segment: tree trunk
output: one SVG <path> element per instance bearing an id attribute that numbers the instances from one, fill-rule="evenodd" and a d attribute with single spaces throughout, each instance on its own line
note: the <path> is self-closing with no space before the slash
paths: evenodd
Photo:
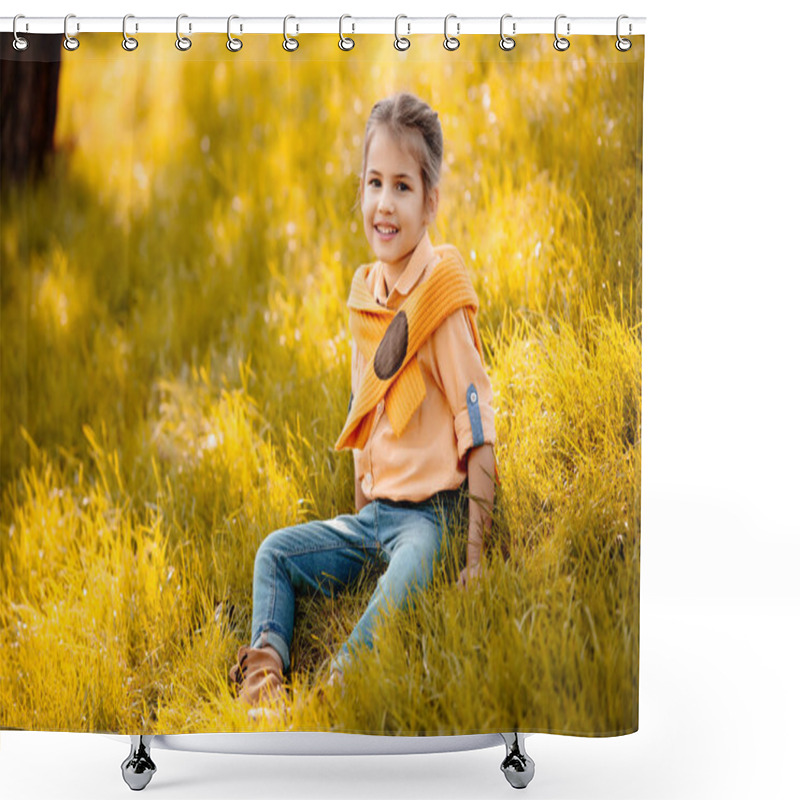
<path id="1" fill-rule="evenodd" d="M 19 52 L 12 47 L 13 33 L 1 33 L 0 38 L 0 183 L 19 182 L 39 179 L 47 169 L 49 156 L 53 153 L 62 39 L 61 35 L 23 34 L 29 43 L 27 50 Z"/>

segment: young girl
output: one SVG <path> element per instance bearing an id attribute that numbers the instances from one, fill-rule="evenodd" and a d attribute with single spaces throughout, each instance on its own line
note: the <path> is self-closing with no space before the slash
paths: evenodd
<path id="1" fill-rule="evenodd" d="M 356 270 L 348 302 L 353 345 L 350 407 L 336 448 L 354 450 L 356 514 L 301 524 L 270 533 L 260 546 L 254 564 L 252 645 L 241 647 L 230 674 L 252 716 L 285 708 L 284 674 L 289 667 L 296 591 L 322 591 L 326 596 L 353 582 L 370 561 L 388 564 L 361 618 L 331 664 L 331 680 L 337 680 L 357 645 L 371 646 L 374 625 L 381 613 L 404 607 L 429 580 L 442 551 L 444 533 L 460 510 L 465 478 L 470 492 L 467 563 L 458 580 L 462 586 L 480 573 L 482 547 L 494 499 L 494 418 L 491 387 L 485 369 L 475 321 L 477 299 L 458 251 L 449 244 L 434 248 L 427 233 L 438 207 L 443 141 L 438 115 L 420 99 L 404 92 L 376 103 L 367 122 L 359 194 L 365 234 L 377 261 Z"/>

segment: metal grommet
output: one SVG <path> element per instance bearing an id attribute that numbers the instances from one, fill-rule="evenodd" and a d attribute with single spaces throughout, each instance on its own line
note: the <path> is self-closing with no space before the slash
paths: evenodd
<path id="1" fill-rule="evenodd" d="M 444 26 L 444 39 L 443 46 L 447 51 L 456 51 L 460 45 L 460 41 L 455 37 L 450 37 L 448 34 L 448 21 L 452 18 L 457 18 L 455 14 L 449 14 L 445 17 Z M 456 34 L 460 33 L 460 23 L 457 22 Z"/>
<path id="2" fill-rule="evenodd" d="M 127 36 L 126 26 L 127 28 L 127 20 L 131 18 L 136 18 L 131 14 L 126 14 L 123 19 L 122 28 L 123 39 L 121 45 L 126 51 L 132 51 L 138 48 L 138 39 Z M 135 28 L 138 32 L 138 23 Z"/>
<path id="3" fill-rule="evenodd" d="M 69 14 L 65 16 L 64 29 L 64 36 L 63 47 L 69 51 L 75 51 L 79 46 L 79 40 L 69 35 L 68 30 L 68 22 L 70 18 L 76 18 L 76 14 Z M 76 25 L 76 31 L 79 32 L 79 22 Z"/>
<path id="4" fill-rule="evenodd" d="M 346 51 L 352 50 L 355 45 L 354 39 L 348 37 L 344 37 L 343 32 L 343 21 L 346 19 L 353 19 L 350 15 L 345 14 L 340 17 L 339 26 L 339 33 L 340 39 L 338 45 L 341 50 Z"/>
<path id="5" fill-rule="evenodd" d="M 287 15 L 284 19 L 283 31 L 284 35 L 283 48 L 288 52 L 292 52 L 298 49 L 299 45 L 299 40 L 295 38 L 291 37 L 287 34 L 287 22 L 291 19 L 295 19 L 297 18 L 291 15 Z"/>
<path id="6" fill-rule="evenodd" d="M 21 14 L 19 14 L 14 17 L 12 26 L 13 38 L 12 46 L 19 52 L 27 50 L 29 43 L 27 39 L 18 35 L 17 30 L 17 20 L 26 18 Z M 26 28 L 27 30 L 27 23 Z"/>
<path id="7" fill-rule="evenodd" d="M 180 21 L 184 18 L 188 18 L 188 14 L 181 14 L 177 16 L 176 25 L 176 48 L 182 51 L 186 51 L 191 47 L 192 43 L 190 38 L 182 36 L 180 30 Z M 189 25 L 189 31 L 191 34 L 191 22 Z"/>
<path id="8" fill-rule="evenodd" d="M 399 51 L 405 51 L 409 49 L 411 45 L 410 39 L 403 37 L 399 37 L 398 30 L 398 24 L 400 19 L 407 19 L 407 15 L 398 15 L 395 19 L 395 36 L 394 47 Z M 410 24 L 409 27 L 409 34 L 410 32 Z"/>
<path id="9" fill-rule="evenodd" d="M 228 17 L 227 28 L 227 34 L 228 40 L 225 45 L 230 52 L 239 52 L 243 47 L 243 40 L 231 36 L 231 20 L 240 18 L 236 15 L 232 15 Z"/>
<path id="10" fill-rule="evenodd" d="M 570 44 L 569 40 L 563 37 L 560 37 L 558 33 L 558 23 L 560 19 L 567 18 L 567 15 L 561 14 L 556 16 L 554 26 L 554 37 L 555 35 L 554 47 L 557 51 L 561 52 L 565 51 L 569 48 Z M 570 35 L 570 24 L 568 21 L 567 26 L 567 35 Z"/>
<path id="11" fill-rule="evenodd" d="M 509 51 L 513 49 L 516 43 L 513 38 L 505 36 L 504 31 L 504 24 L 506 19 L 512 18 L 512 14 L 505 14 L 501 17 L 500 24 L 500 38 L 499 47 L 505 51 Z M 512 32 L 515 32 L 515 23 L 512 23 Z"/>
<path id="12" fill-rule="evenodd" d="M 616 27 L 617 42 L 614 44 L 618 51 L 622 52 L 626 52 L 631 49 L 632 43 L 630 39 L 622 38 L 620 35 L 620 21 L 623 19 L 630 19 L 625 15 L 621 15 L 617 18 Z M 632 28 L 629 22 L 629 36 L 631 32 Z"/>

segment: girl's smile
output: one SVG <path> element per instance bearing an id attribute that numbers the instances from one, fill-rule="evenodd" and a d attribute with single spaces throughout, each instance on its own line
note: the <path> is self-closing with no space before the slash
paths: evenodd
<path id="1" fill-rule="evenodd" d="M 394 227 L 390 226 L 383 226 L 379 224 L 374 227 L 378 233 L 379 237 L 382 241 L 389 241 L 393 239 L 398 233 L 398 229 Z"/>
<path id="2" fill-rule="evenodd" d="M 410 148 L 397 140 L 385 125 L 380 125 L 375 131 L 369 146 L 364 175 L 361 180 L 360 191 L 365 234 L 376 257 L 385 264 L 387 285 L 393 285 L 402 273 L 416 247 L 434 216 L 439 201 L 437 188 L 426 199 L 420 165 Z"/>

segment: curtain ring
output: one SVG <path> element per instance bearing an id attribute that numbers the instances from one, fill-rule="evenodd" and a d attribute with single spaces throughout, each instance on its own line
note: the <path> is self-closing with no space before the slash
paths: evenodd
<path id="1" fill-rule="evenodd" d="M 176 21 L 176 48 L 182 51 L 186 51 L 191 47 L 192 43 L 190 38 L 182 36 L 180 32 L 180 21 L 184 18 L 188 18 L 188 14 L 179 14 Z M 189 23 L 189 31 L 191 34 L 191 23 Z"/>
<path id="2" fill-rule="evenodd" d="M 290 14 L 283 18 L 283 48 L 288 53 L 294 52 L 300 45 L 300 41 L 290 36 L 286 31 L 286 23 L 291 19 L 298 19 Z M 300 26 L 298 25 L 296 30 L 300 30 Z"/>
<path id="3" fill-rule="evenodd" d="M 452 18 L 457 18 L 456 14 L 449 14 L 445 17 L 444 26 L 444 38 L 443 45 L 446 50 L 451 51 L 457 50 L 460 45 L 460 41 L 455 37 L 450 37 L 448 34 L 448 21 Z M 460 33 L 460 23 L 457 22 L 457 28 L 456 33 Z"/>
<path id="4" fill-rule="evenodd" d="M 232 15 L 228 17 L 227 26 L 227 34 L 228 40 L 226 44 L 227 49 L 231 52 L 239 52 L 243 47 L 243 40 L 231 36 L 231 20 L 240 18 L 236 15 Z"/>
<path id="5" fill-rule="evenodd" d="M 614 44 L 618 51 L 622 52 L 626 52 L 631 49 L 632 45 L 631 40 L 620 36 L 620 21 L 623 19 L 630 19 L 625 15 L 620 15 L 617 19 L 616 28 L 617 42 Z M 629 23 L 629 36 L 631 32 L 631 26 Z"/>
<path id="6" fill-rule="evenodd" d="M 513 38 L 505 36 L 504 31 L 504 23 L 507 18 L 512 18 L 512 14 L 505 14 L 501 17 L 500 24 L 500 40 L 499 45 L 502 50 L 509 51 L 514 48 L 516 43 Z M 512 28 L 512 32 L 515 32 L 515 22 Z"/>
<path id="7" fill-rule="evenodd" d="M 394 47 L 399 51 L 405 51 L 409 49 L 411 45 L 410 39 L 403 37 L 399 37 L 398 30 L 398 24 L 400 19 L 407 19 L 407 15 L 398 15 L 395 19 L 395 36 Z M 410 32 L 410 24 L 409 27 L 409 34 Z"/>
<path id="8" fill-rule="evenodd" d="M 136 18 L 131 14 L 126 14 L 123 19 L 122 26 L 123 42 L 122 40 L 121 46 L 127 51 L 132 51 L 138 48 L 138 39 L 128 36 L 126 30 L 127 20 L 131 18 Z M 138 31 L 138 25 L 136 27 Z"/>
<path id="9" fill-rule="evenodd" d="M 15 50 L 20 51 L 24 51 L 28 48 L 29 44 L 28 40 L 18 35 L 17 30 L 17 20 L 21 18 L 24 19 L 24 15 L 19 14 L 14 17 L 12 26 L 13 38 L 12 44 Z"/>
<path id="10" fill-rule="evenodd" d="M 350 15 L 345 14 L 340 17 L 339 24 L 339 33 L 340 39 L 338 45 L 341 50 L 346 51 L 352 50 L 355 45 L 355 41 L 349 37 L 344 37 L 343 32 L 343 21 L 346 19 L 353 19 Z"/>
<path id="11" fill-rule="evenodd" d="M 79 40 L 69 35 L 68 30 L 68 22 L 70 18 L 76 18 L 76 14 L 67 14 L 65 18 L 64 27 L 64 36 L 63 47 L 69 51 L 75 51 L 79 46 Z M 76 25 L 76 31 L 79 32 L 79 22 Z"/>
<path id="12" fill-rule="evenodd" d="M 561 14 L 556 16 L 555 20 L 554 29 L 555 40 L 554 41 L 554 47 L 557 51 L 561 52 L 565 51 L 569 48 L 570 44 L 569 40 L 563 37 L 560 37 L 558 33 L 558 21 L 563 18 L 567 18 L 567 15 Z M 567 36 L 570 32 L 570 24 L 568 21 L 567 26 Z"/>
<path id="13" fill-rule="evenodd" d="M 288 52 L 292 52 L 298 49 L 299 45 L 299 40 L 288 35 L 287 30 L 287 22 L 291 19 L 296 19 L 296 17 L 288 14 L 284 19 L 283 31 L 284 35 L 283 48 Z"/>

